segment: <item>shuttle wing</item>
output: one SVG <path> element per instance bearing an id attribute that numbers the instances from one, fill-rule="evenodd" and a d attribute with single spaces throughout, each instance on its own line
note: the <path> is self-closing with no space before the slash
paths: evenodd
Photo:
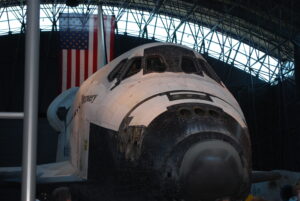
<path id="1" fill-rule="evenodd" d="M 76 169 L 73 167 L 69 161 L 64 161 L 62 162 L 52 163 L 40 165 L 37 166 L 37 170 L 36 179 L 37 183 L 49 183 L 70 182 L 75 182 L 84 181 L 83 179 L 79 177 L 76 173 Z M 0 181 L 5 182 L 19 182 L 21 181 L 22 169 L 21 167 L 1 167 L 0 170 Z"/>
<path id="2" fill-rule="evenodd" d="M 251 182 L 253 183 L 257 183 L 261 182 L 277 180 L 281 178 L 281 174 L 279 172 L 271 171 L 252 171 Z"/>

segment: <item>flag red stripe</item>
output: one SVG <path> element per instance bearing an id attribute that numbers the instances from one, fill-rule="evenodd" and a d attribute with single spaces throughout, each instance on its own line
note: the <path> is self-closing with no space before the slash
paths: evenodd
<path id="1" fill-rule="evenodd" d="M 94 34 L 93 38 L 94 36 L 93 47 L 93 73 L 97 71 L 97 67 L 98 61 L 97 63 L 98 52 L 97 54 L 98 50 L 97 52 L 98 46 L 98 36 L 97 29 L 98 21 L 96 16 L 94 19 Z"/>
<path id="2" fill-rule="evenodd" d="M 88 50 L 86 50 L 84 51 L 85 55 L 85 59 L 84 62 L 85 60 L 84 71 L 84 79 L 85 81 L 88 77 L 88 61 L 89 55 L 88 57 L 89 53 L 88 55 Z"/>
<path id="3" fill-rule="evenodd" d="M 71 51 L 72 52 L 71 50 L 67 50 L 67 89 L 71 87 L 71 80 L 72 72 L 71 67 L 72 61 L 71 63 L 72 59 L 72 55 Z"/>
<path id="4" fill-rule="evenodd" d="M 80 85 L 80 49 L 77 49 L 76 52 L 76 76 L 75 85 L 78 86 Z"/>
<path id="5" fill-rule="evenodd" d="M 61 66 L 61 75 L 59 77 L 60 80 L 59 81 L 60 85 L 58 86 L 61 86 L 59 90 L 58 89 L 58 93 L 64 92 L 63 91 L 63 82 L 62 84 L 63 80 L 63 69 L 64 71 L 63 64 L 63 57 L 62 59 L 63 55 L 63 50 L 61 50 L 60 53 L 59 58 L 59 62 Z"/>

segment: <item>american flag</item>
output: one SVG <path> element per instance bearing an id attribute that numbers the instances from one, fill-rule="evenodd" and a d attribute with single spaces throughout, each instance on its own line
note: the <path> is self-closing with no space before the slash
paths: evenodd
<path id="1" fill-rule="evenodd" d="M 75 86 L 78 86 L 91 75 L 100 67 L 100 63 L 99 54 L 103 54 L 103 52 L 98 51 L 100 46 L 99 41 L 99 20 L 97 15 L 71 14 L 67 14 L 61 13 L 59 19 L 61 54 L 61 92 Z M 106 50 L 107 60 L 110 61 L 114 58 L 114 36 L 115 20 L 114 16 L 103 16 L 104 30 Z"/>

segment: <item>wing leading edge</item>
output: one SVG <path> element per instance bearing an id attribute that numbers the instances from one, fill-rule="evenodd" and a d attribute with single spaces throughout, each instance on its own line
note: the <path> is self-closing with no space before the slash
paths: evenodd
<path id="1" fill-rule="evenodd" d="M 37 183 L 50 183 L 71 182 L 77 182 L 84 181 L 84 179 L 80 178 L 77 174 L 76 170 L 71 164 L 69 161 L 62 161 L 64 162 L 51 163 L 47 164 L 39 165 L 37 167 L 36 179 Z M 22 169 L 21 167 L 1 167 L 0 170 L 0 181 L 7 182 L 19 182 L 21 181 Z"/>

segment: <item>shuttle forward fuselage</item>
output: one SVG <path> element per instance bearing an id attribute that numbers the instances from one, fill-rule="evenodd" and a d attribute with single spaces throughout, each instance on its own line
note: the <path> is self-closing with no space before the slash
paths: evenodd
<path id="1" fill-rule="evenodd" d="M 250 183 L 251 159 L 250 141 L 246 122 L 238 103 L 228 90 L 215 74 L 209 65 L 200 54 L 186 47 L 172 44 L 153 43 L 138 47 L 120 56 L 99 70 L 81 85 L 76 94 L 74 101 L 65 119 L 65 123 L 60 125 L 60 120 L 50 117 L 50 123 L 58 130 L 66 130 L 66 136 L 63 157 L 69 158 L 81 178 L 92 179 L 99 177 L 101 167 L 105 166 L 118 172 L 126 171 L 139 172 L 139 177 L 146 177 L 150 183 L 156 184 L 163 193 L 187 200 L 213 200 L 227 198 L 242 200 L 249 193 Z"/>

